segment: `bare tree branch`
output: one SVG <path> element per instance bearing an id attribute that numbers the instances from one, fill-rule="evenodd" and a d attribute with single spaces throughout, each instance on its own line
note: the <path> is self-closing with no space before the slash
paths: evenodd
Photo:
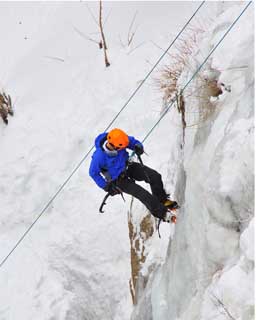
<path id="1" fill-rule="evenodd" d="M 98 23 L 96 18 L 90 8 L 88 4 L 86 2 L 86 5 L 90 14 L 92 18 L 98 27 Z"/>
<path id="2" fill-rule="evenodd" d="M 103 25 L 104 27 L 107 22 L 110 16 L 112 9 L 111 9 L 106 17 L 104 21 Z"/>
<path id="3" fill-rule="evenodd" d="M 150 42 L 159 49 L 163 51 L 163 52 L 166 51 L 166 50 L 161 47 L 151 40 Z M 168 51 L 167 53 L 171 58 L 172 56 Z"/>
<path id="4" fill-rule="evenodd" d="M 65 60 L 61 58 L 53 56 L 43 56 L 46 58 L 59 61 L 64 62 L 65 62 Z"/>
<path id="5" fill-rule="evenodd" d="M 146 43 L 144 42 L 141 43 L 137 45 L 137 46 L 130 50 L 128 54 L 130 54 L 134 51 Z"/>
<path id="6" fill-rule="evenodd" d="M 136 28 L 134 32 L 131 33 L 132 28 L 135 21 L 137 14 L 137 10 L 136 12 L 133 17 L 133 18 L 129 27 L 127 40 L 128 42 L 128 46 L 130 45 L 133 40 L 134 36 L 136 32 L 137 28 Z"/>
<path id="7" fill-rule="evenodd" d="M 80 30 L 73 26 L 73 29 L 83 38 L 87 40 L 98 44 L 99 46 L 99 41 L 96 40 L 89 37 L 82 32 Z"/>

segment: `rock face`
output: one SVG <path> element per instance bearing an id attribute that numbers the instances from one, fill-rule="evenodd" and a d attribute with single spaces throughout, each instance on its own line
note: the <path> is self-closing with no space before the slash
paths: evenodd
<path id="1" fill-rule="evenodd" d="M 154 220 L 150 214 L 143 217 L 139 225 L 134 223 L 133 222 L 133 218 L 131 212 L 128 219 L 129 233 L 130 242 L 131 262 L 131 271 L 130 288 L 133 304 L 136 305 L 138 301 L 140 292 L 145 289 L 148 278 L 141 274 L 141 269 L 146 259 L 145 242 L 153 235 L 154 229 Z"/>

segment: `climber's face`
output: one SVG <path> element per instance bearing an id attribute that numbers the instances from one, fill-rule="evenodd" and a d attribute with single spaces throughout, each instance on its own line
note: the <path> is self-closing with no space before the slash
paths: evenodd
<path id="1" fill-rule="evenodd" d="M 122 148 L 120 147 L 115 147 L 112 143 L 108 142 L 107 145 L 108 149 L 111 150 L 119 150 Z"/>

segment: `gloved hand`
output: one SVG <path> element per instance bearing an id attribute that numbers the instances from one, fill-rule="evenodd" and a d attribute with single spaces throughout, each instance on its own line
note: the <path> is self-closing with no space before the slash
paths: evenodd
<path id="1" fill-rule="evenodd" d="M 115 184 L 113 181 L 111 182 L 109 182 L 106 186 L 105 188 L 104 186 L 104 190 L 110 194 L 112 196 L 119 194 L 120 194 L 120 190 L 119 189 Z"/>
<path id="2" fill-rule="evenodd" d="M 139 156 L 143 154 L 144 153 L 144 149 L 142 144 L 136 144 L 134 147 L 134 152 L 137 153 L 135 154 Z"/>

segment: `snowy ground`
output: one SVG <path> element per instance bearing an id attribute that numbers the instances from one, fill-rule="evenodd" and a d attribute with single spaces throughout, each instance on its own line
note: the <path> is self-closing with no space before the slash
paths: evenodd
<path id="1" fill-rule="evenodd" d="M 104 66 L 103 53 L 96 44 L 85 39 L 81 34 L 98 39 L 97 28 L 85 2 L 72 3 L 68 2 L 0 2 L 0 28 L 2 48 L 0 55 L 0 89 L 5 89 L 15 101 L 15 115 L 6 126 L 0 122 L 0 212 L 0 262 L 5 257 L 92 145 L 97 134 L 103 131 L 162 53 L 160 47 L 165 49 L 200 3 L 193 2 L 104 2 L 104 17 L 110 14 L 105 26 L 109 57 L 111 65 L 107 70 Z M 168 252 L 163 271 L 153 281 L 153 320 L 167 320 L 173 314 L 182 319 L 199 319 L 199 309 L 204 320 L 208 312 L 213 312 L 207 291 L 196 295 L 197 303 L 204 297 L 202 307 L 194 309 L 197 316 L 193 318 L 165 307 L 174 299 L 182 299 L 177 308 L 186 307 L 191 315 L 190 300 L 172 289 L 176 286 L 184 288 L 188 279 L 181 271 L 174 285 L 174 261 L 184 261 L 176 266 L 182 270 L 191 264 L 204 265 L 198 243 L 203 247 L 208 243 L 211 257 L 223 261 L 226 272 L 204 284 L 210 288 L 224 289 L 232 309 L 242 295 L 249 305 L 248 309 L 238 306 L 240 319 L 251 320 L 252 291 L 250 287 L 253 258 L 252 249 L 253 223 L 240 235 L 234 232 L 223 238 L 235 251 L 228 264 L 228 258 L 212 240 L 223 235 L 222 227 L 216 227 L 204 213 L 214 210 L 215 217 L 223 209 L 220 195 L 234 195 L 232 202 L 239 214 L 242 207 L 251 213 L 252 208 L 246 207 L 246 193 L 252 205 L 251 191 L 244 188 L 252 185 L 252 142 L 247 143 L 252 135 L 252 72 L 248 70 L 222 74 L 222 81 L 231 83 L 233 98 L 227 95 L 220 99 L 219 112 L 205 143 L 201 132 L 186 135 L 187 146 L 183 160 L 176 162 L 181 155 L 179 150 L 180 124 L 176 124 L 177 114 L 173 111 L 169 113 L 146 143 L 145 147 L 150 156 L 145 158 L 146 163 L 162 172 L 167 190 L 178 193 L 176 183 L 183 167 L 188 179 L 180 188 L 185 189 L 181 223 L 177 227 L 174 240 L 168 249 L 176 248 L 178 254 Z M 126 197 L 126 205 L 119 199 L 109 201 L 104 215 L 98 215 L 98 208 L 104 194 L 88 177 L 88 158 L 53 203 L 14 252 L 0 269 L 0 320 L 34 319 L 57 320 L 103 319 L 128 320 L 132 311 L 131 297 L 129 292 L 130 260 L 127 215 L 130 197 Z M 158 119 L 162 105 L 161 94 L 154 85 L 155 73 L 120 116 L 114 125 L 122 128 L 141 140 Z M 224 69 L 235 64 L 248 64 L 252 56 L 252 17 L 250 13 L 239 24 L 233 49 L 228 41 L 214 59 L 215 66 Z M 166 240 L 153 238 L 148 260 L 160 262 L 166 252 L 170 226 L 162 226 Z M 207 30 L 215 14 L 222 10 L 214 3 L 207 3 L 194 22 Z M 206 38 L 208 48 L 242 7 L 242 3 L 217 22 L 220 28 Z M 210 233 L 202 238 L 193 215 L 205 196 L 207 200 L 202 212 L 197 210 L 197 216 L 206 222 L 201 228 L 210 228 Z M 138 28 L 130 48 L 126 44 L 129 26 L 136 11 Z M 191 237 L 193 227 L 195 238 L 182 260 L 180 253 Z M 232 282 L 239 274 L 241 290 L 234 300 L 231 298 L 236 290 Z M 199 159 L 204 159 L 199 177 L 195 180 Z M 197 272 L 190 274 L 190 281 L 195 281 L 201 273 L 197 267 Z M 97 3 L 89 2 L 92 12 L 97 13 Z M 200 136 L 200 145 L 194 151 L 196 136 Z M 207 175 L 208 189 L 201 187 Z M 222 140 L 225 125 L 227 141 Z M 200 260 L 193 259 L 195 250 Z M 240 158 L 242 147 L 246 156 Z M 215 163 L 224 163 L 219 169 Z"/>

